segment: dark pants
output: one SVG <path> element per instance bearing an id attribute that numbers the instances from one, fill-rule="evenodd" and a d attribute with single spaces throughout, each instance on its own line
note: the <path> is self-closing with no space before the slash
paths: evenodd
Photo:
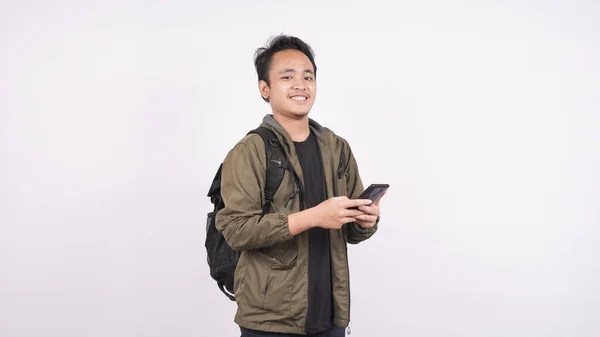
<path id="1" fill-rule="evenodd" d="M 278 333 L 264 332 L 255 332 L 247 329 L 241 328 L 241 337 L 344 337 L 345 329 L 341 327 L 335 326 L 329 330 L 325 331 L 315 334 L 304 335 L 296 334 Z"/>

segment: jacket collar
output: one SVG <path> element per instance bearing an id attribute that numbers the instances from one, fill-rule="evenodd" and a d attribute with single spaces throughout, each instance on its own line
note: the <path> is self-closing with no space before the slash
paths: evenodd
<path id="1" fill-rule="evenodd" d="M 283 135 L 286 140 L 289 144 L 293 144 L 291 137 L 283 127 L 274 118 L 272 114 L 267 114 L 263 119 L 263 123 L 271 127 L 276 131 L 282 135 Z M 323 131 L 324 131 L 324 127 L 317 122 L 309 118 L 309 126 L 314 133 L 317 138 L 320 138 Z"/>

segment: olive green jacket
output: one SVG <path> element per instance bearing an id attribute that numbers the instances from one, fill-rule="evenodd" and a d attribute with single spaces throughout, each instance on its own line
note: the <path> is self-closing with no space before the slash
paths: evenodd
<path id="1" fill-rule="evenodd" d="M 235 274 L 234 291 L 238 308 L 234 321 L 242 327 L 263 331 L 304 334 L 308 300 L 308 235 L 306 231 L 294 236 L 290 235 L 287 215 L 303 210 L 300 195 L 293 196 L 295 184 L 292 172 L 286 171 L 282 182 L 276 193 L 269 213 L 262 215 L 266 174 L 266 157 L 264 143 L 259 135 L 251 134 L 240 140 L 227 155 L 223 163 L 221 191 L 225 206 L 216 216 L 216 228 L 223 233 L 227 242 L 233 249 L 241 252 Z M 355 198 L 364 190 L 355 159 L 346 140 L 336 135 L 330 130 L 310 119 L 310 128 L 316 134 L 321 153 L 327 189 L 327 197 L 344 196 Z M 346 328 L 350 320 L 350 297 L 347 243 L 356 244 L 372 236 L 377 231 L 377 224 L 368 230 L 355 223 L 350 223 L 337 230 L 330 230 L 330 238 L 334 315 L 334 324 Z M 295 172 L 299 176 L 302 186 L 306 186 L 291 137 L 271 115 L 266 115 L 261 125 L 275 131 Z"/>

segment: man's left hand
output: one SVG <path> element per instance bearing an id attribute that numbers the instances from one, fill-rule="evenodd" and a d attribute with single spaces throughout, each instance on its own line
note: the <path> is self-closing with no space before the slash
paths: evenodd
<path id="1" fill-rule="evenodd" d="M 380 215 L 380 209 L 379 202 L 387 192 L 386 191 L 377 199 L 369 206 L 363 205 L 357 208 L 366 214 L 355 216 L 356 221 L 361 227 L 366 228 L 372 228 L 376 223 Z"/>

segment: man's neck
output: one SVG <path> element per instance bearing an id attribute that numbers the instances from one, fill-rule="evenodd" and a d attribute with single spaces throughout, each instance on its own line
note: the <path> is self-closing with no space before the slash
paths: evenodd
<path id="1" fill-rule="evenodd" d="M 273 116 L 276 121 L 285 129 L 294 142 L 301 142 L 306 140 L 310 134 L 308 114 L 298 119 L 288 117 L 280 114 L 274 113 Z"/>

